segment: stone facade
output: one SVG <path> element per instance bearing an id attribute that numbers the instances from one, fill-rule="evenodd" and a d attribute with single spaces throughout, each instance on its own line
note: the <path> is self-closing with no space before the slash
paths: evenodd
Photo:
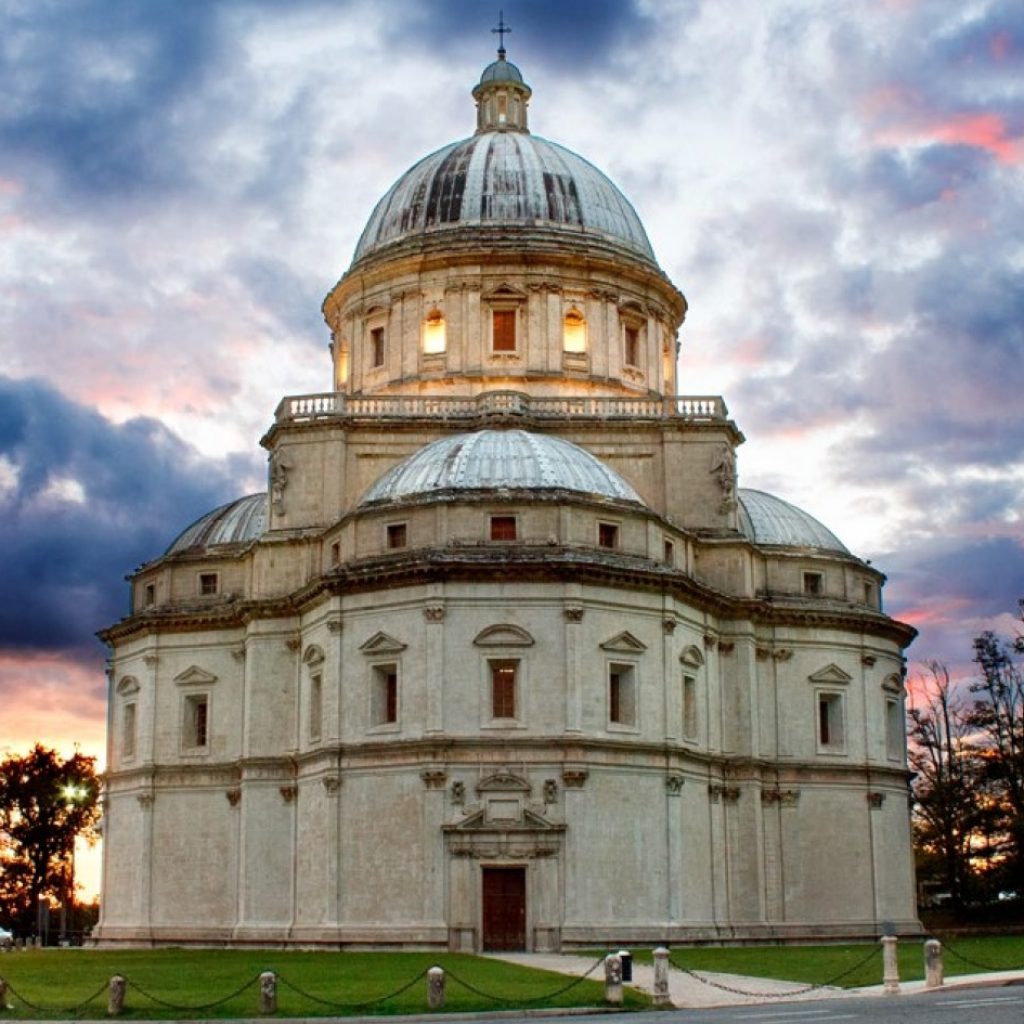
<path id="1" fill-rule="evenodd" d="M 566 193 L 580 198 L 563 220 L 507 215 L 499 225 L 450 217 L 439 227 L 366 243 L 323 307 L 332 336 L 333 391 L 284 399 L 263 442 L 268 454 L 268 491 L 213 513 L 132 576 L 133 613 L 102 633 L 112 651 L 101 942 L 422 945 L 468 950 L 511 944 L 538 950 L 620 942 L 876 935 L 883 919 L 916 931 L 903 722 L 903 649 L 914 633 L 881 612 L 882 575 L 793 506 L 737 488 L 736 451 L 743 438 L 719 397 L 679 397 L 676 338 L 687 304 L 642 245 L 640 224 L 588 233 L 586 198 L 593 183 L 576 178 Z M 419 488 L 380 488 L 410 459 L 446 437 L 526 430 L 544 461 L 555 437 L 577 446 L 576 473 L 508 460 L 498 484 L 491 466 L 437 464 L 437 478 Z M 480 136 L 509 132 L 525 148 L 528 90 L 501 56 L 476 87 Z M 624 482 L 622 492 L 583 485 L 588 452 Z"/>

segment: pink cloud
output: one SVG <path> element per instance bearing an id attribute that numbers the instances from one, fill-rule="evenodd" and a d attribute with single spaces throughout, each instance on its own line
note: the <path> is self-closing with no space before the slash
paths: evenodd
<path id="1" fill-rule="evenodd" d="M 1008 31 L 1003 31 L 993 36 L 989 42 L 990 50 L 997 63 L 1006 59 L 1012 48 L 1012 39 Z"/>

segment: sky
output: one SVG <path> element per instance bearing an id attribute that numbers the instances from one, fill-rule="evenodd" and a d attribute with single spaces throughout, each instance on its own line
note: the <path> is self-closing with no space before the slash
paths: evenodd
<path id="1" fill-rule="evenodd" d="M 320 302 L 345 269 L 374 203 L 416 159 L 474 130 L 472 87 L 494 55 L 497 5 L 456 0 L 0 0 L 0 724 L 0 754 L 39 742 L 102 756 L 105 715 L 104 649 L 93 634 L 127 612 L 126 572 L 161 553 L 183 527 L 217 504 L 266 487 L 266 453 L 257 445 L 282 395 L 327 391 L 332 378 Z M 909 653 L 914 665 L 937 658 L 968 674 L 972 637 L 985 628 L 1012 634 L 1024 577 L 1024 4 L 1010 0 L 503 0 L 508 53 L 533 89 L 531 129 L 588 157 L 619 185 L 642 217 L 661 265 L 691 303 L 682 334 L 681 391 L 722 395 L 748 440 L 739 451 L 740 485 L 771 491 L 810 511 L 889 577 L 886 610 L 922 631 Z"/>

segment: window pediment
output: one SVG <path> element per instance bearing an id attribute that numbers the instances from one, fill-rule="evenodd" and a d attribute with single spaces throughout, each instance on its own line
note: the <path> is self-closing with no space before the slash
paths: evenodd
<path id="1" fill-rule="evenodd" d="M 510 772 L 497 772 L 480 780 L 476 788 L 477 793 L 492 792 L 521 792 L 529 794 L 532 788 L 529 782 L 522 777 Z"/>
<path id="2" fill-rule="evenodd" d="M 140 688 L 140 684 L 136 678 L 132 676 L 125 676 L 116 684 L 116 692 L 122 696 L 128 696 L 139 692 Z"/>
<path id="3" fill-rule="evenodd" d="M 850 683 L 853 677 L 841 668 L 833 663 L 831 663 L 808 677 L 812 683 L 836 684 L 845 685 Z"/>
<path id="4" fill-rule="evenodd" d="M 885 677 L 881 685 L 883 690 L 899 695 L 905 694 L 902 677 L 897 673 L 893 673 Z"/>
<path id="5" fill-rule="evenodd" d="M 309 666 L 314 666 L 323 663 L 325 659 L 324 651 L 317 645 L 309 645 L 304 652 L 302 659 L 303 663 Z"/>
<path id="6" fill-rule="evenodd" d="M 484 301 L 491 302 L 518 302 L 527 300 L 527 293 L 506 283 L 504 283 L 490 291 L 483 293 L 481 297 Z"/>
<path id="7" fill-rule="evenodd" d="M 378 631 L 360 646 L 360 651 L 367 655 L 388 654 L 398 654 L 406 649 L 406 645 L 383 631 Z"/>
<path id="8" fill-rule="evenodd" d="M 695 668 L 701 668 L 704 664 L 704 655 L 696 645 L 689 645 L 680 653 L 679 660 L 685 665 Z"/>
<path id="9" fill-rule="evenodd" d="M 533 646 L 535 642 L 531 634 L 521 627 L 511 624 L 497 624 L 484 628 L 473 640 L 475 646 L 489 648 L 522 647 Z"/>
<path id="10" fill-rule="evenodd" d="M 619 633 L 600 644 L 601 649 L 612 652 L 637 654 L 647 650 L 647 646 L 627 630 Z"/>
<path id="11" fill-rule="evenodd" d="M 216 682 L 218 677 L 197 666 L 192 665 L 174 678 L 174 682 L 178 685 L 182 686 L 195 685 L 210 685 Z"/>

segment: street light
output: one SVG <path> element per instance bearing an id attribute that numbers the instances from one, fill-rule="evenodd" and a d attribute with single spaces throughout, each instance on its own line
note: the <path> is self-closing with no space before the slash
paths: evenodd
<path id="1" fill-rule="evenodd" d="M 65 876 L 65 894 L 62 906 L 61 937 L 66 940 L 68 918 L 70 915 L 72 931 L 74 931 L 75 887 L 75 865 L 77 832 L 71 839 L 70 883 Z M 88 791 L 86 787 L 77 783 L 68 783 L 61 788 L 60 792 L 69 811 L 88 797 Z"/>

